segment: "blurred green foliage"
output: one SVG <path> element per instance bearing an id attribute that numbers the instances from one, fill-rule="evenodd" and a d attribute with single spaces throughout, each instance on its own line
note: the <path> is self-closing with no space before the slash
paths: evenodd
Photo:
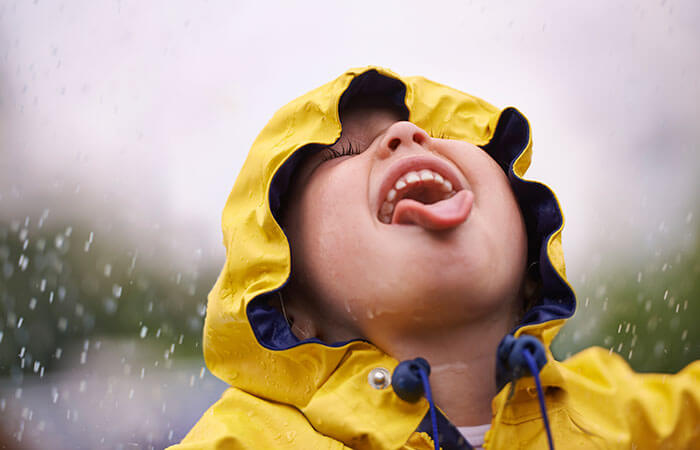
<path id="1" fill-rule="evenodd" d="M 68 346 L 96 337 L 117 335 L 146 340 L 152 345 L 160 342 L 167 353 L 176 344 L 178 355 L 199 356 L 202 326 L 206 307 L 206 294 L 211 287 L 217 274 L 213 266 L 204 269 L 201 253 L 192 255 L 190 263 L 176 265 L 140 256 L 138 248 L 128 249 L 126 238 L 115 233 L 93 233 L 88 226 L 50 224 L 43 215 L 38 222 L 28 220 L 0 221 L 0 375 L 21 375 L 28 372 L 41 374 L 60 363 Z M 188 270 L 175 271 L 174 267 L 183 266 Z"/>
<path id="2" fill-rule="evenodd" d="M 626 359 L 635 370 L 642 372 L 676 372 L 692 361 L 700 359 L 700 328 L 697 324 L 700 317 L 700 239 L 685 239 L 692 243 L 685 247 L 670 249 L 649 249 L 644 260 L 636 259 L 626 262 L 624 255 L 610 255 L 611 261 L 596 269 L 595 273 L 577 286 L 578 309 L 574 317 L 564 327 L 553 344 L 553 351 L 559 360 L 590 346 L 598 345 L 616 352 Z M 700 228 L 693 235 L 700 236 Z"/>
<path id="3" fill-rule="evenodd" d="M 29 219 L 0 222 L 0 375 L 42 374 L 60 364 L 65 349 L 75 343 L 110 335 L 142 339 L 152 347 L 160 342 L 166 361 L 177 347 L 177 355 L 201 357 L 199 346 L 207 296 L 220 267 L 195 251 L 187 261 L 172 264 L 166 260 L 140 255 L 138 246 L 129 249 L 128 239 L 115 233 L 94 233 L 85 225 L 50 224 L 45 217 L 34 224 Z M 675 372 L 691 361 L 700 358 L 700 328 L 695 325 L 700 313 L 700 244 L 696 239 L 693 246 L 679 250 L 654 250 L 646 260 L 621 263 L 619 258 L 601 266 L 577 285 L 578 310 L 554 342 L 553 351 L 560 359 L 591 345 L 599 345 L 621 354 L 638 371 Z"/>

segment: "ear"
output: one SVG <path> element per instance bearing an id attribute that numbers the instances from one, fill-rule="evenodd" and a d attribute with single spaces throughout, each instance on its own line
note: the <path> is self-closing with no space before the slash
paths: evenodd
<path id="1" fill-rule="evenodd" d="M 311 338 L 321 338 L 317 327 L 315 323 L 307 314 L 291 313 L 289 315 L 290 326 L 293 334 L 300 339 L 303 340 Z"/>
<path id="2" fill-rule="evenodd" d="M 280 296 L 281 312 L 284 314 L 293 334 L 298 338 L 302 340 L 313 338 L 320 338 L 320 334 L 319 329 L 314 318 L 309 310 L 308 305 L 300 301 L 291 289 L 286 289 Z"/>

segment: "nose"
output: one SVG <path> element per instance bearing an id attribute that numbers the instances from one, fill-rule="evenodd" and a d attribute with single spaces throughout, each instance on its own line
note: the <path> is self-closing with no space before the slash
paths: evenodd
<path id="1" fill-rule="evenodd" d="M 417 125 L 407 121 L 401 121 L 393 124 L 388 128 L 380 144 L 378 151 L 378 155 L 382 158 L 387 158 L 401 147 L 409 147 L 415 144 L 422 145 L 429 139 L 429 135 Z"/>

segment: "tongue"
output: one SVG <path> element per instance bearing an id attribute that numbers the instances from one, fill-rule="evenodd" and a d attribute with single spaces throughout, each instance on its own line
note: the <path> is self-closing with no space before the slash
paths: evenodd
<path id="1" fill-rule="evenodd" d="M 466 220 L 472 208 L 474 197 L 472 192 L 468 190 L 461 190 L 452 197 L 432 204 L 424 204 L 412 199 L 403 199 L 398 202 L 395 207 L 392 219 L 392 224 L 413 224 L 429 230 L 443 230 L 455 227 Z"/>

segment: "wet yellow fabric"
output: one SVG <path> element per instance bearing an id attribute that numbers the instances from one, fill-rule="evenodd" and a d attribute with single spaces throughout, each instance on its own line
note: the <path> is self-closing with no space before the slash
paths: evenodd
<path id="1" fill-rule="evenodd" d="M 390 449 L 403 448 L 432 449 L 431 436 L 415 431 L 429 408 L 425 399 L 413 404 L 401 400 L 389 389 L 377 390 L 368 384 L 368 372 L 380 366 L 392 371 L 398 362 L 367 342 L 357 341 L 336 347 L 317 343 L 306 343 L 283 350 L 269 350 L 257 340 L 245 310 L 254 298 L 282 286 L 290 272 L 289 246 L 282 231 L 272 215 L 268 199 L 273 176 L 295 151 L 310 143 L 330 145 L 341 135 L 338 107 L 341 96 L 355 77 L 370 70 L 401 81 L 406 87 L 405 101 L 410 121 L 448 137 L 483 145 L 491 140 L 502 111 L 484 101 L 420 77 L 403 77 L 383 68 L 371 67 L 351 70 L 323 86 L 291 102 L 278 111 L 256 139 L 225 205 L 222 221 L 227 260 L 209 297 L 204 332 L 204 355 L 210 371 L 232 386 L 202 417 L 181 443 L 171 449 L 359 448 Z M 635 375 L 621 358 L 600 349 L 590 349 L 560 364 L 548 353 L 549 361 L 541 373 L 556 448 L 691 448 L 691 441 L 700 448 L 700 363 L 695 363 L 677 375 Z M 485 448 L 546 448 L 546 440 L 532 377 L 518 380 L 510 397 L 510 383 L 493 400 L 494 419 L 485 441 Z M 547 348 L 565 320 L 559 319 L 520 328 L 515 336 L 525 333 L 538 337 Z M 546 252 L 557 273 L 565 279 L 560 229 L 550 236 Z M 514 163 L 515 174 L 522 178 L 530 163 L 532 142 Z"/>

